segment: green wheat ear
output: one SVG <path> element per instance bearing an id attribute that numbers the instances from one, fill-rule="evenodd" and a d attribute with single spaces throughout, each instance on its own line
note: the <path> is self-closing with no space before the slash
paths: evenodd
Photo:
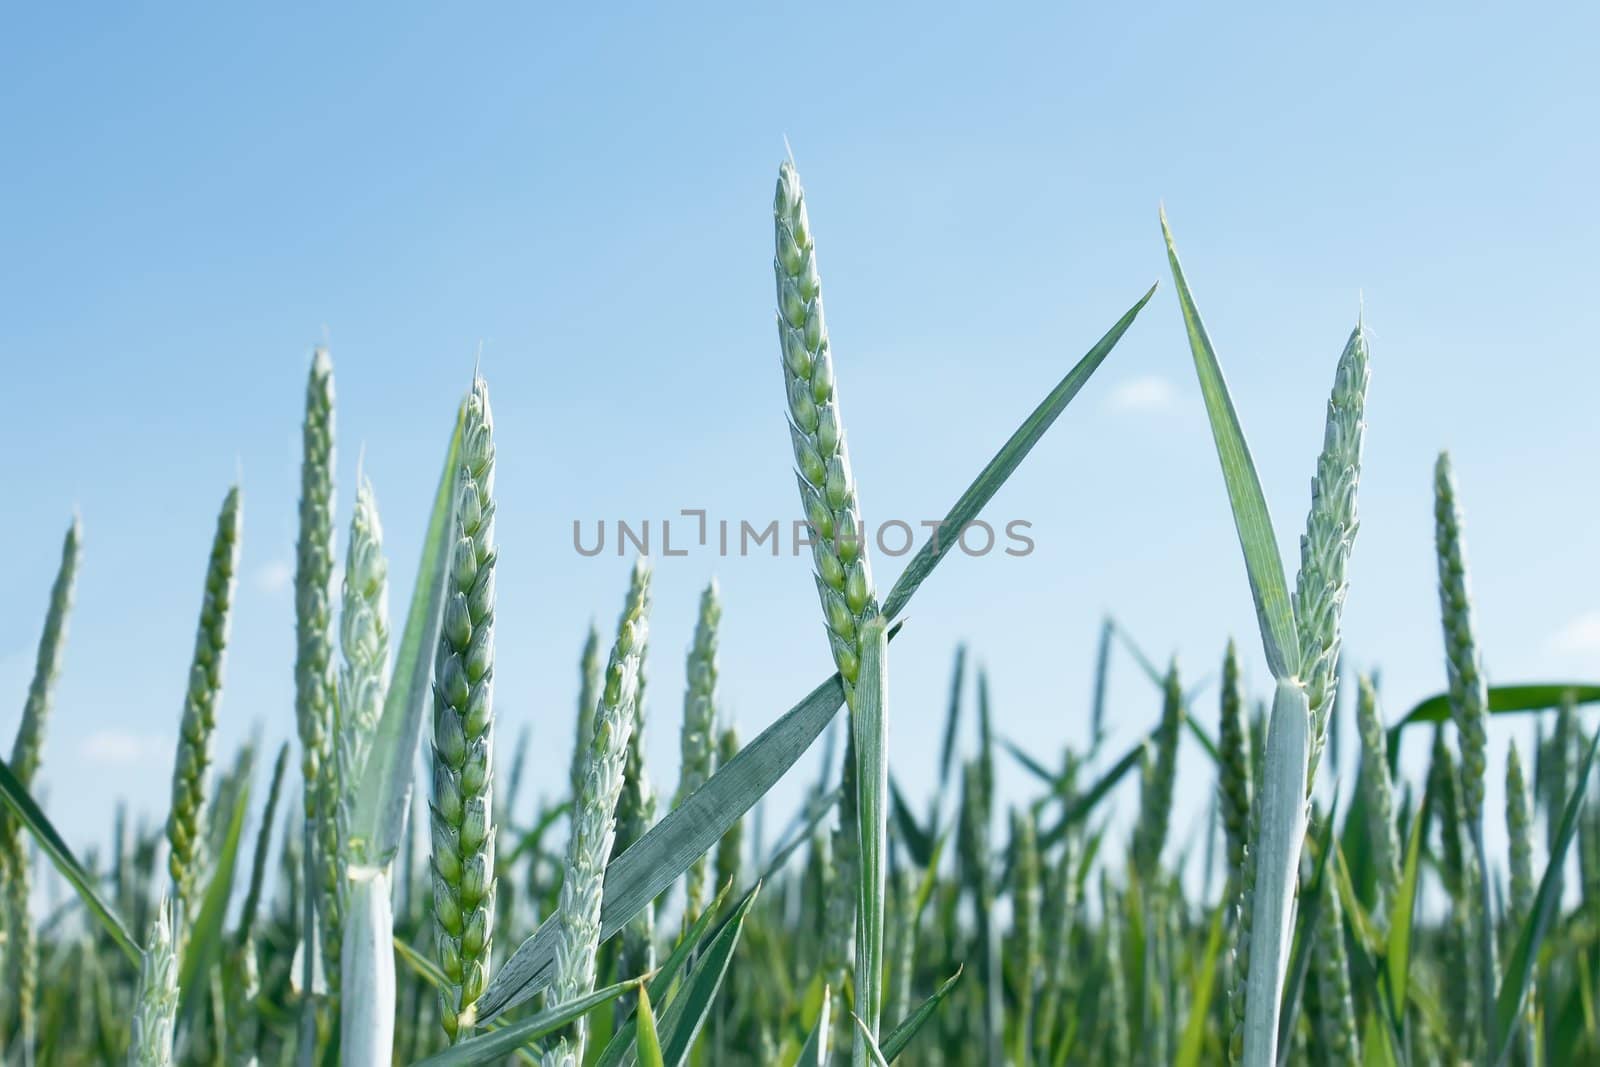
<path id="1" fill-rule="evenodd" d="M 1340 619 L 1348 587 L 1348 560 L 1359 526 L 1356 503 L 1364 443 L 1366 394 L 1370 377 L 1365 330 L 1358 323 L 1341 354 L 1328 404 L 1324 441 L 1312 485 L 1312 500 L 1301 542 L 1301 563 L 1292 604 L 1302 655 L 1299 674 L 1304 683 L 1313 720 L 1311 755 L 1307 779 L 1309 791 L 1326 738 L 1328 721 L 1335 702 L 1340 644 Z"/>
<path id="2" fill-rule="evenodd" d="M 197 897 L 203 842 L 203 817 L 207 801 L 208 773 L 212 757 L 212 738 L 216 726 L 240 545 L 241 511 L 240 489 L 236 485 L 227 492 L 219 515 L 210 554 L 175 759 L 167 834 L 169 849 L 168 864 L 176 894 L 180 926 L 173 927 L 173 937 L 182 943 L 183 927 L 193 920 L 198 904 Z"/>
<path id="3" fill-rule="evenodd" d="M 715 872 L 716 884 L 720 886 L 737 886 L 741 883 L 744 842 L 744 819 L 740 818 L 732 824 L 719 840 L 715 857 Z M 718 765 L 726 763 L 739 753 L 741 745 L 737 728 L 731 723 L 723 728 L 719 736 L 717 757 Z"/>
<path id="4" fill-rule="evenodd" d="M 54 689 L 64 652 L 67 624 L 73 598 L 81 534 L 81 525 L 75 517 L 64 538 L 60 564 L 54 581 L 37 652 L 35 667 L 12 750 L 9 769 L 24 789 L 31 789 L 41 761 L 44 737 L 51 710 Z M 8 964 L 18 1010 L 18 1031 L 26 1055 L 31 1055 L 35 1033 L 35 1005 L 38 981 L 37 947 L 30 908 L 32 878 L 21 825 L 10 817 L 8 810 L 0 810 L 0 875 L 6 884 L 4 906 L 8 944 L 0 947 L 0 961 Z"/>
<path id="5" fill-rule="evenodd" d="M 1367 825 L 1379 897 L 1375 914 L 1383 927 L 1387 927 L 1388 910 L 1399 896 L 1402 873 L 1402 858 L 1393 809 L 1393 790 L 1388 761 L 1388 736 L 1380 716 L 1376 691 L 1370 676 L 1362 675 L 1358 680 L 1357 719 L 1363 754 L 1360 781 L 1366 806 Z"/>
<path id="6" fill-rule="evenodd" d="M 475 1023 L 474 1005 L 487 985 L 495 907 L 494 861 L 496 837 L 492 816 L 494 638 L 496 565 L 493 420 L 486 383 L 478 377 L 467 400 L 462 430 L 454 542 L 434 668 L 432 768 L 432 880 L 437 954 L 447 984 L 441 989 L 442 1024 L 453 1042 Z"/>
<path id="7" fill-rule="evenodd" d="M 721 612 L 717 583 L 713 580 L 702 593 L 692 642 L 687 656 L 684 707 L 681 735 L 681 770 L 675 805 L 680 804 L 710 777 L 716 745 L 715 730 L 716 690 L 718 675 L 717 646 Z M 707 893 L 708 859 L 702 855 L 691 866 L 685 877 L 685 923 L 692 924 L 705 904 Z"/>
<path id="8" fill-rule="evenodd" d="M 389 674 L 388 563 L 383 551 L 383 533 L 372 484 L 363 477 L 357 487 L 347 544 L 339 626 L 342 662 L 339 678 L 339 712 L 334 753 L 339 786 L 337 811 L 338 847 L 335 853 L 337 882 L 341 899 L 346 894 L 347 872 L 352 863 L 372 863 L 365 843 L 351 840 L 353 808 L 387 694 Z"/>
<path id="9" fill-rule="evenodd" d="M 1177 766 L 1177 749 L 1184 716 L 1183 699 L 1176 662 L 1169 669 L 1164 681 L 1162 717 L 1156 734 L 1154 757 L 1142 782 L 1139 822 L 1135 828 L 1132 848 L 1134 864 L 1140 879 L 1148 887 L 1154 887 L 1160 867 L 1160 860 L 1170 825 Z"/>
<path id="10" fill-rule="evenodd" d="M 1219 791 L 1221 818 L 1227 842 L 1228 882 L 1225 893 L 1237 890 L 1243 879 L 1243 870 L 1253 789 L 1249 731 L 1244 719 L 1236 646 L 1230 639 L 1225 652 L 1220 686 L 1219 773 Z"/>
<path id="11" fill-rule="evenodd" d="M 591 622 L 581 653 L 579 667 L 579 693 L 570 778 L 571 796 L 576 797 L 587 769 L 589 748 L 592 737 L 594 716 L 601 682 L 600 635 L 595 625 Z"/>
<path id="12" fill-rule="evenodd" d="M 1313 1021 L 1317 1042 L 1328 1064 L 1356 1067 L 1363 1062 L 1356 1024 L 1345 943 L 1343 913 L 1332 863 L 1322 874 L 1320 889 L 1322 910 L 1316 930 L 1312 977 L 1318 1005 Z"/>
<path id="13" fill-rule="evenodd" d="M 339 986 L 341 907 L 337 862 L 339 835 L 335 811 L 339 802 L 333 716 L 335 686 L 333 609 L 334 523 L 334 390 L 332 361 L 326 347 L 316 347 L 306 379 L 295 578 L 296 616 L 295 705 L 298 734 L 301 742 L 306 834 L 311 838 L 305 859 L 315 901 L 306 910 L 315 912 L 317 940 L 324 960 L 323 973 L 331 990 Z"/>
<path id="14" fill-rule="evenodd" d="M 173 1062 L 173 1042 L 179 991 L 173 903 L 164 895 L 156 907 L 156 914 L 147 938 L 136 996 L 129 1055 L 129 1067 L 169 1067 Z"/>
<path id="15" fill-rule="evenodd" d="M 584 773 L 573 801 L 572 823 L 558 909 L 559 938 L 550 997 L 553 1005 L 586 995 L 594 990 L 605 872 L 615 838 L 617 804 L 622 791 L 627 745 L 633 728 L 639 681 L 640 655 L 647 642 L 651 571 L 643 558 L 636 563 L 610 655 L 600 687 Z M 543 1067 L 574 1067 L 583 1062 L 588 1025 L 579 1018 L 568 1037 L 561 1038 L 545 1051 Z"/>
<path id="16" fill-rule="evenodd" d="M 1479 1013 L 1487 1042 L 1494 1041 L 1496 991 L 1498 983 L 1491 878 L 1484 838 L 1484 799 L 1487 770 L 1486 735 L 1488 692 L 1475 632 L 1462 529 L 1462 521 L 1449 455 L 1441 452 L 1434 473 L 1437 566 L 1440 604 L 1448 677 L 1448 700 L 1460 747 L 1460 796 L 1465 832 L 1471 842 L 1476 863 L 1475 893 L 1469 917 L 1477 932 L 1476 976 L 1479 982 Z"/>
<path id="17" fill-rule="evenodd" d="M 778 324 L 792 440 L 802 504 L 810 529 L 817 584 L 835 662 L 844 680 L 847 703 L 852 703 L 860 656 L 857 633 L 861 624 L 877 613 L 866 542 L 839 404 L 824 312 L 815 246 L 800 180 L 791 162 L 781 164 L 774 201 L 775 245 L 774 267 L 777 285 Z"/>

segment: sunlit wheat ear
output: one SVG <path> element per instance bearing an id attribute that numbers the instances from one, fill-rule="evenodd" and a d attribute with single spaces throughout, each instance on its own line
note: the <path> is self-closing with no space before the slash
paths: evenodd
<path id="1" fill-rule="evenodd" d="M 202 861 L 202 841 L 213 733 L 216 728 L 240 544 L 241 512 L 240 491 L 236 485 L 227 493 L 219 515 L 210 554 L 173 771 L 171 804 L 167 827 L 169 869 L 176 892 L 179 920 L 186 928 L 196 908 Z M 180 944 L 184 941 L 182 930 L 174 926 L 172 935 Z"/>
<path id="2" fill-rule="evenodd" d="M 53 694 L 65 647 L 66 629 L 74 592 L 81 533 L 80 523 L 74 518 L 64 538 L 60 562 L 51 592 L 32 677 L 8 765 L 21 786 L 31 790 L 41 762 L 44 738 L 52 704 Z M 0 949 L 0 961 L 10 970 L 0 969 L 0 975 L 8 975 L 15 991 L 19 1036 L 25 1054 L 31 1054 L 35 1031 L 35 1005 L 38 982 L 37 944 L 30 907 L 32 878 L 22 828 L 0 805 L 0 875 L 5 882 L 4 926 L 10 942 Z"/>
<path id="3" fill-rule="evenodd" d="M 692 642 L 687 656 L 684 707 L 680 741 L 681 767 L 675 805 L 680 804 L 706 781 L 712 770 L 716 744 L 714 735 L 718 671 L 717 648 L 721 609 L 717 585 L 714 579 L 702 593 Z M 707 897 L 708 859 L 703 855 L 693 863 L 685 877 L 685 921 L 690 924 L 698 917 Z"/>
<path id="4" fill-rule="evenodd" d="M 572 823 L 560 893 L 559 932 L 550 1003 L 561 1003 L 591 993 L 595 984 L 605 870 L 614 842 L 617 803 L 622 791 L 627 746 L 633 727 L 638 690 L 640 655 L 647 643 L 651 570 L 642 558 L 635 566 L 607 666 L 602 677 L 584 774 L 573 802 Z M 544 1067 L 569 1067 L 583 1062 L 588 1025 L 580 1018 L 568 1035 L 552 1044 L 543 1056 Z"/>
<path id="5" fill-rule="evenodd" d="M 172 1064 L 175 1021 L 179 995 L 177 954 L 174 942 L 174 904 L 164 895 L 156 909 L 156 915 L 147 938 L 135 1001 L 129 1056 L 130 1067 L 168 1067 Z"/>
<path id="6" fill-rule="evenodd" d="M 434 668 L 432 756 L 432 885 L 438 961 L 448 983 L 441 993 L 442 1022 L 447 1035 L 454 1041 L 475 1021 L 474 1004 L 487 985 L 495 905 L 495 829 L 492 818 L 494 645 L 496 561 L 493 420 L 486 383 L 479 377 L 469 395 L 462 429 L 453 548 Z"/>
<path id="7" fill-rule="evenodd" d="M 781 164 L 774 201 L 775 259 L 780 344 L 793 446 L 804 517 L 810 524 L 817 584 L 834 659 L 844 680 L 847 703 L 851 703 L 859 667 L 858 626 L 877 611 L 863 526 L 838 399 L 831 351 L 825 321 L 814 239 L 799 178 L 791 162 Z"/>
<path id="8" fill-rule="evenodd" d="M 1362 750 L 1362 767 L 1359 779 L 1366 807 L 1366 819 L 1379 897 L 1374 917 L 1386 928 L 1388 909 L 1398 897 L 1402 873 L 1402 857 L 1395 821 L 1392 784 L 1388 760 L 1388 736 L 1380 715 L 1376 691 L 1370 676 L 1364 675 L 1358 678 L 1357 718 Z"/>
<path id="9" fill-rule="evenodd" d="M 613 860 L 642 837 L 655 822 L 657 806 L 656 792 L 649 778 L 645 757 L 646 700 L 648 676 L 648 641 L 641 640 L 637 652 L 638 663 L 636 696 L 633 705 L 633 721 L 626 749 L 622 790 L 617 803 L 615 836 L 611 854 Z M 637 976 L 655 969 L 655 903 L 650 901 L 623 930 L 616 959 L 620 975 Z M 631 1013 L 636 999 L 631 993 L 619 998 L 619 1008 L 624 1014 Z"/>
<path id="10" fill-rule="evenodd" d="M 1292 604 L 1302 657 L 1298 674 L 1305 685 L 1313 722 L 1308 788 L 1312 785 L 1326 737 L 1328 719 L 1334 705 L 1340 644 L 1340 621 L 1348 585 L 1348 561 L 1358 528 L 1357 501 L 1365 431 L 1364 413 L 1369 376 L 1367 340 L 1363 326 L 1355 327 L 1339 359 L 1328 404 L 1324 441 L 1312 483 L 1312 500 L 1301 542 L 1301 562 Z"/>
<path id="11" fill-rule="evenodd" d="M 388 563 L 383 551 L 383 533 L 372 485 L 364 479 L 357 487 L 347 543 L 339 625 L 342 662 L 339 679 L 339 718 L 335 752 L 339 784 L 339 880 L 342 894 L 346 871 L 352 862 L 369 863 L 377 858 L 367 854 L 365 843 L 350 840 L 350 816 L 388 690 L 390 647 L 388 612 Z"/>

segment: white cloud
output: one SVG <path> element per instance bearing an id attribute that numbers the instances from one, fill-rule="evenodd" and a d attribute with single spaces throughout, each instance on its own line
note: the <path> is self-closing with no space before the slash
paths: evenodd
<path id="1" fill-rule="evenodd" d="M 81 757 L 91 765 L 105 767 L 122 767 L 135 765 L 146 760 L 160 758 L 164 753 L 164 746 L 161 739 L 114 728 L 108 728 L 92 732 L 84 737 L 80 744 Z"/>
<path id="2" fill-rule="evenodd" d="M 254 578 L 257 588 L 266 593 L 279 593 L 289 588 L 294 578 L 294 569 L 290 560 L 276 559 L 263 564 L 257 568 Z"/>
<path id="3" fill-rule="evenodd" d="M 1600 611 L 1591 611 L 1575 617 L 1554 634 L 1551 640 L 1551 647 L 1558 653 L 1573 655 L 1583 654 L 1600 655 Z"/>
<path id="4" fill-rule="evenodd" d="M 1108 399 L 1109 406 L 1113 411 L 1127 413 L 1157 413 L 1169 411 L 1175 406 L 1178 391 L 1169 380 L 1163 377 L 1151 375 L 1125 380 L 1114 387 Z"/>

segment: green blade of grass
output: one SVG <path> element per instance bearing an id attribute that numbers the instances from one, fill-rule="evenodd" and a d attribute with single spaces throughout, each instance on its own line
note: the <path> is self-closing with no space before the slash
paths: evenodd
<path id="1" fill-rule="evenodd" d="M 1578 828 L 1580 812 L 1587 797 L 1588 782 L 1600 743 L 1600 732 L 1596 733 L 1579 768 L 1574 788 L 1566 804 L 1555 843 L 1553 847 L 1532 908 L 1519 931 L 1514 950 L 1507 960 L 1495 1007 L 1494 1033 L 1496 1041 L 1492 1063 L 1504 1063 L 1515 1032 L 1515 1025 L 1533 975 L 1539 949 L 1554 920 L 1559 904 L 1562 866 Z"/>
<path id="2" fill-rule="evenodd" d="M 665 1035 L 661 1043 L 664 1063 L 669 1067 L 683 1067 L 706 1020 L 727 973 L 732 956 L 741 938 L 746 918 L 761 888 L 758 882 L 745 896 L 686 977 L 684 986 L 672 999 L 660 1023 Z"/>
<path id="3" fill-rule="evenodd" d="M 831 991 L 824 985 L 816 1024 L 812 1027 L 796 1061 L 794 1067 L 829 1067 L 831 1022 L 829 1007 L 831 1000 Z"/>
<path id="4" fill-rule="evenodd" d="M 4 760 L 0 760 L 0 795 L 11 808 L 15 818 L 29 830 L 61 874 L 77 893 L 90 912 L 137 967 L 142 959 L 142 952 L 121 918 L 96 890 L 93 879 L 74 856 L 70 849 Z"/>
<path id="5" fill-rule="evenodd" d="M 927 868 L 933 845 L 933 836 L 918 823 L 897 783 L 891 775 L 889 782 L 893 814 L 899 840 L 904 844 L 913 863 L 920 868 Z"/>
<path id="6" fill-rule="evenodd" d="M 1146 744 L 1142 741 L 1132 747 L 1085 792 L 1075 797 L 1058 822 L 1039 837 L 1040 848 L 1054 847 L 1072 826 L 1088 817 L 1105 796 L 1120 783 L 1121 779 L 1138 765 Z"/>
<path id="7" fill-rule="evenodd" d="M 1398 898 L 1393 905 L 1385 959 L 1385 966 L 1390 998 L 1390 1013 L 1398 1020 L 1404 1020 L 1408 991 L 1411 950 L 1420 875 L 1422 846 L 1433 799 L 1431 790 L 1426 787 L 1409 835 Z"/>
<path id="8" fill-rule="evenodd" d="M 649 981 L 648 988 L 657 1002 L 665 1002 L 678 976 L 693 955 L 704 955 L 703 950 L 709 942 L 709 930 L 723 910 L 732 886 L 731 881 L 723 886 L 714 900 L 680 939 L 674 950 Z M 637 1023 L 631 1018 L 618 1028 L 595 1062 L 594 1067 L 618 1067 L 632 1047 Z"/>
<path id="9" fill-rule="evenodd" d="M 266 802 L 257 832 L 249 882 L 244 902 L 241 907 L 235 934 L 237 944 L 242 945 L 253 934 L 266 872 L 266 866 L 271 854 L 272 829 L 274 825 L 289 753 L 289 744 L 285 741 L 280 747 L 271 774 Z"/>
<path id="10" fill-rule="evenodd" d="M 1489 687 L 1488 707 L 1491 715 L 1556 709 L 1569 694 L 1577 705 L 1600 703 L 1600 684 L 1574 683 L 1532 683 Z M 1418 703 L 1391 728 L 1391 736 L 1404 727 L 1418 723 L 1437 723 L 1449 721 L 1448 693 L 1438 693 Z"/>
<path id="11" fill-rule="evenodd" d="M 213 872 L 184 947 L 179 974 L 179 1020 L 192 1020 L 209 993 L 208 976 L 212 965 L 219 957 L 223 946 L 225 914 L 232 895 L 239 849 L 248 810 L 249 782 L 245 780 L 238 790 L 225 837 L 213 864 Z"/>
<path id="12" fill-rule="evenodd" d="M 1213 434 L 1245 562 L 1268 665 L 1274 677 L 1280 680 L 1296 675 L 1301 657 L 1284 567 L 1258 475 L 1221 368 L 1183 274 L 1164 210 L 1160 218 L 1169 260 L 1201 390 Z"/>
<path id="13" fill-rule="evenodd" d="M 886 1061 L 893 1063 L 933 1015 L 938 1008 L 957 986 L 964 972 L 964 965 L 944 981 L 934 993 L 920 1005 L 883 1040 L 879 1047 Z"/>
<path id="14" fill-rule="evenodd" d="M 1053 790 L 1060 786 L 1060 774 L 1045 766 L 1008 738 L 1002 736 L 998 738 L 1000 745 L 1026 770 Z"/>
<path id="15" fill-rule="evenodd" d="M 1010 437 L 947 514 L 938 531 L 948 536 L 934 536 L 924 543 L 891 588 L 881 610 L 886 619 L 894 620 L 909 602 L 914 593 L 958 540 L 960 531 L 978 515 L 1109 354 L 1157 289 L 1153 285 L 1066 375 Z"/>
<path id="16" fill-rule="evenodd" d="M 394 653 L 392 681 L 374 735 L 351 816 L 352 847 L 361 858 L 373 865 L 387 865 L 399 850 L 409 809 L 414 765 L 424 708 L 429 694 L 433 653 L 438 638 L 446 576 L 451 559 L 453 514 L 462 429 L 466 408 L 464 403 L 457 413 L 424 538 L 421 558 L 401 640 Z"/>
<path id="17" fill-rule="evenodd" d="M 636 1055 L 640 1067 L 665 1067 L 661 1045 L 647 988 L 641 986 L 636 1017 Z"/>
<path id="18" fill-rule="evenodd" d="M 1175 1067 L 1199 1067 L 1205 1046 L 1208 1017 L 1221 953 L 1225 940 L 1225 916 L 1228 908 L 1219 905 L 1214 911 L 1203 960 L 1194 977 L 1194 987 L 1191 993 L 1189 1015 L 1178 1050 L 1173 1062 Z"/>
<path id="19" fill-rule="evenodd" d="M 948 786 L 951 766 L 955 751 L 961 704 L 961 696 L 964 680 L 967 651 L 964 644 L 957 647 L 939 759 L 939 786 L 941 791 Z"/>
<path id="20" fill-rule="evenodd" d="M 872 1035 L 867 1023 L 852 1011 L 851 1015 L 857 1037 L 862 1043 L 868 1062 L 876 1067 L 888 1067 L 888 1062 Z"/>
<path id="21" fill-rule="evenodd" d="M 471 1067 L 475 1065 L 502 1062 L 505 1056 L 517 1052 L 533 1041 L 556 1031 L 597 1007 L 643 985 L 641 978 L 612 985 L 489 1032 L 466 1039 L 448 1049 L 418 1062 L 414 1067 Z"/>

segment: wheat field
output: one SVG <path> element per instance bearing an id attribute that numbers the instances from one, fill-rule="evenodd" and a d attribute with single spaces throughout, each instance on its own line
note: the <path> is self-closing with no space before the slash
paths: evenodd
<path id="1" fill-rule="evenodd" d="M 965 646 L 955 649 L 943 721 L 894 703 L 895 637 L 919 588 L 1106 360 L 1158 291 L 1145 292 L 1058 382 L 968 485 L 952 484 L 946 521 L 887 586 L 876 583 L 860 503 L 895 472 L 853 469 L 841 399 L 852 369 L 830 349 L 816 241 L 798 172 L 782 163 L 773 199 L 776 347 L 793 469 L 810 540 L 819 629 L 837 671 L 806 693 L 770 693 L 787 711 L 751 738 L 737 735 L 720 699 L 719 633 L 762 621 L 725 617 L 715 582 L 700 593 L 681 695 L 648 687 L 650 643 L 653 583 L 666 580 L 642 557 L 600 625 L 584 631 L 591 609 L 498 598 L 495 565 L 520 539 L 497 530 L 495 416 L 484 376 L 431 413 L 444 456 L 428 515 L 383 515 L 380 485 L 336 486 L 335 362 L 318 347 L 307 372 L 295 579 L 294 742 L 215 752 L 240 541 L 250 536 L 247 486 L 224 487 L 201 592 L 193 654 L 174 724 L 171 808 L 157 820 L 116 809 L 110 850 L 74 852 L 33 790 L 51 733 L 69 728 L 73 708 L 52 706 L 56 678 L 76 669 L 68 639 L 83 531 L 69 522 L 17 736 L 0 771 L 0 869 L 5 881 L 0 1047 L 7 1063 L 720 1065 L 929 1064 L 1553 1065 L 1600 1061 L 1600 812 L 1588 803 L 1598 735 L 1578 718 L 1600 686 L 1487 683 L 1466 562 L 1469 493 L 1442 452 L 1432 473 L 1441 692 L 1409 710 L 1385 707 L 1380 678 L 1342 667 L 1341 610 L 1360 569 L 1358 503 L 1369 385 L 1382 389 L 1382 359 L 1360 321 L 1326 363 L 1331 384 L 1309 501 L 1270 502 L 1307 511 L 1296 569 L 1288 571 L 1244 429 L 1163 215 L 1166 263 L 1203 400 L 1259 628 L 1184 651 L 1195 675 L 1153 662 L 1114 618 L 1101 625 L 1094 686 L 1073 703 L 1093 742 L 1046 759 L 1007 743 L 990 707 L 988 678 Z M 552 764 L 495 728 L 495 623 L 500 614 L 560 610 L 572 618 L 574 749 Z M 1112 749 L 1104 723 L 1107 674 L 1131 669 L 1159 718 L 1131 748 Z M 1205 835 L 1178 841 L 1174 828 L 1178 746 L 1196 743 L 1209 757 Z M 942 737 L 931 796 L 907 795 L 887 738 L 913 720 Z M 791 767 L 820 753 L 823 771 L 794 812 L 753 812 Z M 391 590 L 384 527 L 423 531 L 416 587 Z M 1512 712 L 1538 716 L 1538 745 L 1492 766 L 1486 740 Z M 1337 730 L 1358 735 L 1360 759 L 1335 805 L 1327 785 Z M 679 739 L 679 780 L 652 777 L 642 741 L 648 729 Z M 1425 777 L 1400 773 L 1399 738 L 1432 734 Z M 1247 690 L 1238 657 L 1259 639 L 1272 685 Z M 1028 801 L 999 811 L 1000 775 L 1026 783 Z M 59 906 L 38 908 L 33 889 L 48 879 L 66 888 Z M 1111 807 L 1132 801 L 1131 833 L 1111 832 Z M 1504 811 L 1485 804 L 1487 775 L 1504 779 Z M 1488 849 L 1492 820 L 1510 842 L 1505 855 Z"/>

